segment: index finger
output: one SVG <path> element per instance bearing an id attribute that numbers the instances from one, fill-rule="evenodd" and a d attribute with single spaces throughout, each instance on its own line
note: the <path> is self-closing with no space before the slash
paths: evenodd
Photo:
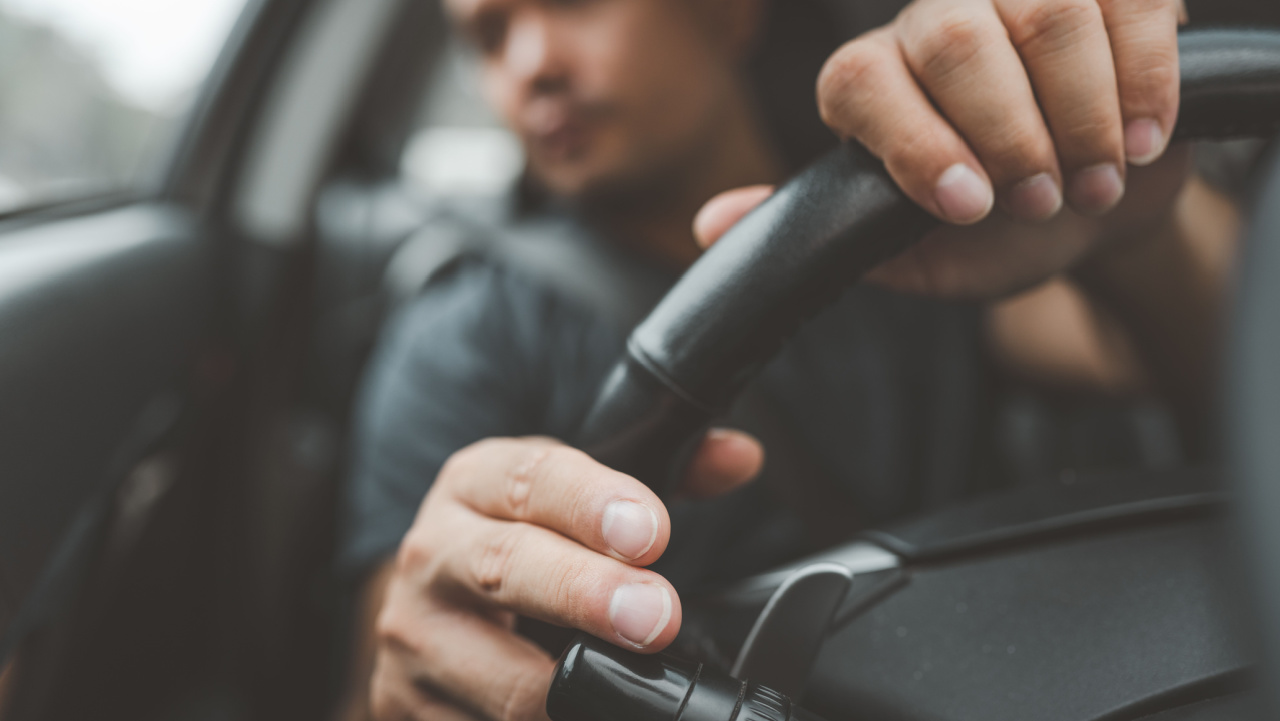
<path id="1" fill-rule="evenodd" d="M 481 514 L 498 519 L 531 523 L 560 533 L 593 550 L 641 567 L 657 560 L 665 550 L 670 536 L 670 520 L 664 505 L 650 489 L 636 479 L 602 465 L 582 452 L 549 439 L 495 439 L 481 442 L 455 455 L 441 474 L 454 497 Z"/>

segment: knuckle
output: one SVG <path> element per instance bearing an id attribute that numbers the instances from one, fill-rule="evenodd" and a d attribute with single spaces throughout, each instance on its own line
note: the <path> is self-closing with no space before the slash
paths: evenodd
<path id="1" fill-rule="evenodd" d="M 819 76 L 818 85 L 820 95 L 837 95 L 864 84 L 868 79 L 876 75 L 884 62 L 884 55 L 877 46 L 865 41 L 856 40 L 845 45 L 826 62 Z"/>
<path id="2" fill-rule="evenodd" d="M 411 530 L 398 548 L 395 561 L 396 573 L 401 575 L 412 576 L 422 570 L 430 567 L 436 559 L 436 551 L 428 540 L 415 530 Z"/>
<path id="3" fill-rule="evenodd" d="M 909 56 L 918 74 L 938 80 L 947 78 L 960 69 L 967 67 L 981 52 L 999 39 L 997 32 L 992 25 L 965 13 L 952 11 L 945 14 L 934 22 L 931 28 L 916 39 L 910 46 Z"/>
<path id="4" fill-rule="evenodd" d="M 818 78 L 817 89 L 821 117 L 826 124 L 834 128 L 843 128 L 849 124 L 848 110 L 856 105 L 855 97 L 860 89 L 871 85 L 882 72 L 885 64 L 889 59 L 878 45 L 864 40 L 856 40 L 845 45 L 826 62 Z"/>
<path id="5" fill-rule="evenodd" d="M 590 589 L 594 577 L 589 564 L 585 559 L 562 561 L 549 573 L 549 600 L 554 604 L 554 608 L 558 609 L 568 617 L 564 620 L 572 621 L 577 626 L 585 625 L 590 619 L 589 605 Z"/>
<path id="6" fill-rule="evenodd" d="M 1014 15 L 1007 24 L 1012 39 L 1018 47 L 1031 47 L 1047 44 L 1053 47 L 1065 46 L 1076 41 L 1081 34 L 1103 27 L 1101 10 L 1095 0 L 1045 0 L 1028 3 L 1024 9 Z"/>
<path id="7" fill-rule="evenodd" d="M 496 531 L 481 541 L 478 552 L 472 555 L 472 565 L 471 572 L 477 588 L 483 593 L 490 596 L 498 596 L 503 593 L 505 584 L 511 573 L 513 561 L 521 540 L 521 534 L 518 526 L 513 526 Z"/>
<path id="8" fill-rule="evenodd" d="M 384 648 L 402 650 L 412 650 L 415 646 L 415 640 L 409 631 L 412 627 L 412 623 L 406 623 L 403 615 L 394 604 L 389 604 L 379 613 L 375 623 L 374 632 L 378 645 Z"/>
<path id="9" fill-rule="evenodd" d="M 528 518 L 530 497 L 533 492 L 535 484 L 545 477 L 550 458 L 553 454 L 553 447 L 540 446 L 527 449 L 520 460 L 510 469 L 505 478 L 505 502 L 513 518 L 522 520 Z"/>
<path id="10" fill-rule="evenodd" d="M 575 449 L 559 444 L 540 444 L 527 448 L 520 460 L 510 470 L 507 476 L 507 488 L 506 499 L 510 509 L 519 520 L 527 518 L 530 497 L 556 473 L 585 455 Z"/>

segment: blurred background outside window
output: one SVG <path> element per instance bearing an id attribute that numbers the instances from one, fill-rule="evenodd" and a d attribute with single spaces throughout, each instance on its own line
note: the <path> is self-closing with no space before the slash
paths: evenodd
<path id="1" fill-rule="evenodd" d="M 135 188 L 159 168 L 246 0 L 0 0 L 0 213 L 51 202 Z"/>
<path id="2" fill-rule="evenodd" d="M 411 137 L 402 160 L 402 172 L 412 189 L 428 196 L 469 194 L 492 195 L 505 191 L 518 176 L 524 167 L 523 152 L 517 138 L 505 128 L 488 107 L 482 95 L 479 58 L 468 45 L 456 38 L 451 38 L 446 44 L 436 65 L 427 91 L 418 129 Z"/>

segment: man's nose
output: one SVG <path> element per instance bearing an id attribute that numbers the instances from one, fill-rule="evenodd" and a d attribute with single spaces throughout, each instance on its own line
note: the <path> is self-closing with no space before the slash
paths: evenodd
<path id="1" fill-rule="evenodd" d="M 568 66 L 563 57 L 563 48 L 557 44 L 552 24 L 546 18 L 530 15 L 516 21 L 510 30 L 505 61 L 509 74 L 530 92 L 548 92 L 560 88 L 568 78 Z"/>

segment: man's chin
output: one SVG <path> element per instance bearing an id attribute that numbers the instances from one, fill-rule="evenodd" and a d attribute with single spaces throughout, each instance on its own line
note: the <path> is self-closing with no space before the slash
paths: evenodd
<path id="1" fill-rule="evenodd" d="M 609 206 L 621 205 L 626 206 L 645 202 L 654 192 L 653 181 L 642 173 L 629 173 L 616 168 L 578 166 L 571 168 L 534 168 L 533 173 L 547 190 L 556 196 L 578 204 Z"/>
<path id="2" fill-rule="evenodd" d="M 563 169 L 558 168 L 549 170 L 534 169 L 534 174 L 553 195 L 575 202 L 589 201 L 602 195 L 611 195 L 617 192 L 620 184 L 615 174 L 582 168 Z"/>
<path id="3" fill-rule="evenodd" d="M 557 197 L 574 201 L 591 194 L 593 188 L 599 184 L 598 178 L 591 174 L 559 172 L 549 172 L 534 168 L 533 175 L 543 187 L 553 195 Z"/>

